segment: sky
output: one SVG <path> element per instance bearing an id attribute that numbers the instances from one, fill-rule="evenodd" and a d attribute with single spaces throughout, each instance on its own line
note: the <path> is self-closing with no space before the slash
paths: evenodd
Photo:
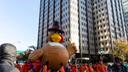
<path id="1" fill-rule="evenodd" d="M 10 43 L 16 46 L 17 48 L 17 50 L 24 50 L 28 49 L 31 45 L 37 46 L 37 42 L 38 30 L 39 12 L 39 8 L 40 0 L 0 0 L 0 45 L 4 43 Z"/>

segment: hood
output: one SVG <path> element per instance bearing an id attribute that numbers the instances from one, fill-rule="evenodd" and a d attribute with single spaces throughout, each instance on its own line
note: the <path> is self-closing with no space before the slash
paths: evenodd
<path id="1" fill-rule="evenodd" d="M 16 61 L 16 47 L 13 45 L 9 43 L 5 43 L 1 45 L 0 48 L 0 61 L 7 61 L 5 60 L 9 61 L 14 62 Z"/>

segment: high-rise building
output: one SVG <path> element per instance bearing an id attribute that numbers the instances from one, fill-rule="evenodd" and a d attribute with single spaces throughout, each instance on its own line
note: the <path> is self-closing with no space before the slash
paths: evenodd
<path id="1" fill-rule="evenodd" d="M 106 50 L 112 48 L 113 48 L 113 41 L 116 39 L 126 39 L 126 34 L 124 21 L 122 7 L 122 0 L 93 0 L 93 11 L 94 23 L 95 33 L 96 47 L 99 48 L 104 48 L 104 50 Z"/>
<path id="2" fill-rule="evenodd" d="M 93 22 L 92 11 L 92 1 L 90 0 L 41 0 L 40 3 L 40 13 L 39 24 L 38 41 L 38 47 L 42 47 L 47 41 L 47 37 L 48 33 L 47 32 L 48 28 L 52 26 L 54 20 L 59 22 L 62 27 L 62 29 L 65 33 L 64 36 L 65 40 L 65 44 L 66 46 L 69 41 L 69 39 L 73 42 L 75 42 L 78 52 L 90 53 L 94 54 L 95 53 L 94 42 Z"/>
<path id="3" fill-rule="evenodd" d="M 128 39 L 128 0 L 123 0 L 123 6 L 124 16 L 126 28 L 126 33 Z"/>
<path id="4" fill-rule="evenodd" d="M 106 49 L 110 48 L 110 50 L 113 46 L 113 40 L 115 39 L 122 38 L 126 38 L 126 34 L 125 30 L 124 21 L 123 17 L 122 4 L 121 0 L 41 0 L 40 3 L 40 9 L 39 22 L 38 41 L 38 48 L 42 47 L 43 45 L 47 43 L 47 37 L 48 33 L 47 31 L 49 27 L 51 27 L 54 21 L 58 21 L 61 26 L 62 30 L 66 33 L 64 34 L 65 42 L 65 46 L 66 46 L 69 40 L 69 39 L 74 42 L 75 42 L 78 52 L 79 54 L 79 52 L 87 54 L 93 54 L 97 53 L 97 49 L 102 48 Z"/>

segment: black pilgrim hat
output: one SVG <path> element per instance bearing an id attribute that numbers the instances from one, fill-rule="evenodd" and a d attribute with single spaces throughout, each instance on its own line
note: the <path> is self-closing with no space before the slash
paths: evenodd
<path id="1" fill-rule="evenodd" d="M 60 33 L 64 33 L 64 31 L 60 29 L 59 23 L 56 21 L 54 21 L 53 24 L 52 28 L 49 28 L 48 31 L 50 32 L 51 31 L 55 31 Z"/>

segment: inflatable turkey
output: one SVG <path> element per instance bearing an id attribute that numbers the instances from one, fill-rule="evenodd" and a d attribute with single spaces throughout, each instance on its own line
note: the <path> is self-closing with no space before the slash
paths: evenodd
<path id="1" fill-rule="evenodd" d="M 60 44 L 64 42 L 64 39 L 62 35 L 63 35 L 64 31 L 61 30 L 59 26 L 58 22 L 55 21 L 52 27 L 53 28 L 48 29 L 48 43 L 43 47 L 38 49 L 31 54 L 29 56 L 29 60 L 35 61 L 33 60 L 38 60 L 40 59 L 44 65 L 46 62 L 49 62 L 50 67 L 55 70 L 59 69 L 60 65 L 61 64 L 66 65 L 68 62 L 71 56 L 76 53 L 76 47 L 74 43 L 69 42 L 66 48 L 63 44 Z"/>

